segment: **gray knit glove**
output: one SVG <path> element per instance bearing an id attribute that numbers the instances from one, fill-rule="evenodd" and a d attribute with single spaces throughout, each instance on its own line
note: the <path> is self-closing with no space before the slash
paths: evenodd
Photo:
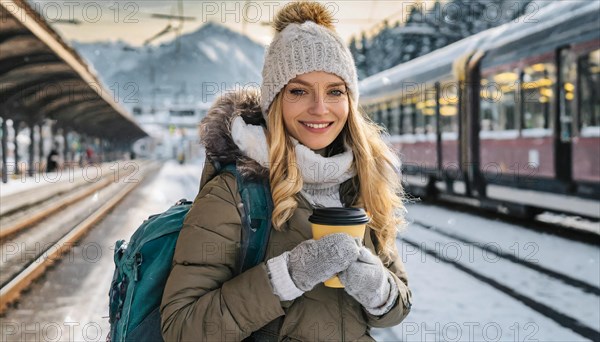
<path id="1" fill-rule="evenodd" d="M 387 313 L 393 306 L 398 296 L 398 287 L 393 277 L 377 256 L 373 255 L 369 249 L 365 247 L 361 247 L 358 259 L 338 275 L 341 282 L 345 287 L 345 291 L 355 299 L 370 313 L 377 316 Z"/>
<path id="2" fill-rule="evenodd" d="M 345 269 L 353 262 L 357 260 L 359 253 L 360 240 L 356 239 L 345 233 L 336 233 L 324 237 L 318 240 L 309 239 L 299 244 L 293 249 L 267 261 L 267 267 L 274 292 L 282 300 L 291 300 L 300 296 L 305 292 L 310 290 L 316 285 L 332 277 Z"/>

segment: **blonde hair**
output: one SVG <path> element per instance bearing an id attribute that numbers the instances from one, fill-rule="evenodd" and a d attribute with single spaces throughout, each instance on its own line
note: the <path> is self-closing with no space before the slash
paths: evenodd
<path id="1" fill-rule="evenodd" d="M 340 134 L 344 135 L 344 142 L 351 147 L 354 155 L 354 165 L 359 181 L 359 191 L 357 199 L 353 206 L 363 208 L 372 216 L 368 226 L 374 231 L 377 241 L 379 255 L 385 258 L 392 258 L 395 250 L 395 242 L 397 231 L 405 226 L 403 199 L 404 195 L 399 170 L 400 163 L 397 156 L 382 139 L 383 129 L 371 121 L 348 96 L 349 106 L 349 113 L 346 125 Z M 296 163 L 294 146 L 284 125 L 282 112 L 283 90 L 275 98 L 268 112 L 268 135 L 270 174 L 270 183 L 274 206 L 272 221 L 275 229 L 281 231 L 286 221 L 290 219 L 298 205 L 296 195 L 301 191 L 303 183 L 302 177 Z"/>

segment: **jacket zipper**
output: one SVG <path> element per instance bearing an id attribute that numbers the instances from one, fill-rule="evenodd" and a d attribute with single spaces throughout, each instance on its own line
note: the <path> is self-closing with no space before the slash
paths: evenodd
<path id="1" fill-rule="evenodd" d="M 343 301 L 343 290 L 337 289 L 338 293 L 339 307 L 340 312 L 341 332 L 341 338 L 342 342 L 345 341 L 345 332 L 343 315 L 343 311 L 342 307 Z"/>

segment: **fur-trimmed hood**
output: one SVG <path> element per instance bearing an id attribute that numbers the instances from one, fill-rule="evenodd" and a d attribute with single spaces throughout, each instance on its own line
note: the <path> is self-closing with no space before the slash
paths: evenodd
<path id="1" fill-rule="evenodd" d="M 263 117 L 260 106 L 260 94 L 258 90 L 252 89 L 227 93 L 218 98 L 209 110 L 206 116 L 200 123 L 200 139 L 206 150 L 207 161 L 201 183 L 201 186 L 214 175 L 215 170 L 206 166 L 217 165 L 236 164 L 238 172 L 242 177 L 250 179 L 268 179 L 269 171 L 254 160 L 244 155 L 233 139 L 231 131 L 231 122 L 240 115 L 246 124 L 266 127 L 266 123 Z"/>

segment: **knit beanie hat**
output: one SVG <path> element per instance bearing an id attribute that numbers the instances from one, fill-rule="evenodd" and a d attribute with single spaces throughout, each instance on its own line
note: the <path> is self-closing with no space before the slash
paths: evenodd
<path id="1" fill-rule="evenodd" d="M 261 95 L 261 109 L 266 121 L 269 107 L 276 96 L 289 81 L 299 75 L 315 71 L 322 71 L 334 74 L 344 80 L 354 102 L 358 104 L 358 83 L 356 69 L 351 53 L 337 33 L 333 25 L 334 17 L 321 3 L 301 1 L 288 4 L 277 13 L 274 22 L 276 33 L 272 42 L 266 52 L 262 74 Z"/>

